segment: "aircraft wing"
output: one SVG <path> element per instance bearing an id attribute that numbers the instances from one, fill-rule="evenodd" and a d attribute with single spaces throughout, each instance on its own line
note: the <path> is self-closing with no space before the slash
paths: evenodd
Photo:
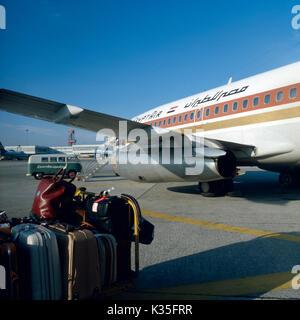
<path id="1" fill-rule="evenodd" d="M 215 146 L 225 150 L 237 151 L 250 152 L 250 153 L 254 151 L 255 151 L 255 146 L 246 144 L 241 144 L 239 143 L 222 140 L 209 138 L 206 137 L 205 140 L 207 145 Z"/>
<path id="2" fill-rule="evenodd" d="M 149 127 L 148 125 L 98 112 L 88 110 L 83 108 L 49 100 L 28 95 L 4 89 L 0 89 L 0 110 L 42 120 L 79 128 L 95 132 L 97 132 L 101 129 L 105 128 L 113 130 L 118 137 L 119 131 L 119 121 L 127 121 L 127 132 L 138 127 L 144 129 Z"/>
<path id="3" fill-rule="evenodd" d="M 151 128 L 149 125 L 102 113 L 89 110 L 79 107 L 36 97 L 21 93 L 4 89 L 0 89 L 0 110 L 42 120 L 79 128 L 95 132 L 105 128 L 113 130 L 117 137 L 119 134 L 119 121 L 127 121 L 127 133 L 133 129 L 147 129 L 147 133 Z M 239 144 L 231 142 L 218 140 L 204 137 L 204 143 L 207 151 L 214 149 L 212 157 L 217 157 L 223 154 L 221 151 L 220 155 L 217 150 L 230 150 L 236 155 L 238 159 L 249 159 L 255 148 L 254 146 Z M 169 129 L 153 128 L 158 135 L 162 135 L 170 133 Z M 181 133 L 174 131 L 170 132 L 181 135 Z"/>
<path id="4" fill-rule="evenodd" d="M 244 144 L 242 144 L 234 142 L 222 140 L 209 138 L 206 137 L 205 139 L 204 137 L 205 145 L 211 148 L 216 148 L 233 152 L 239 162 L 243 162 L 248 161 L 252 162 L 253 160 L 253 156 L 255 155 L 256 151 L 256 147 L 252 145 Z M 252 157 L 252 161 L 250 160 Z"/>

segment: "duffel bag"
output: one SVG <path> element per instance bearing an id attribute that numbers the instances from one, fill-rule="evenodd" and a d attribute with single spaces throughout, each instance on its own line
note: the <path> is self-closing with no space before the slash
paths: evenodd
<path id="1" fill-rule="evenodd" d="M 73 208 L 73 198 L 76 191 L 76 186 L 72 182 L 72 178 L 69 182 L 64 180 L 65 172 L 65 168 L 62 168 L 57 172 L 55 176 L 47 176 L 43 177 L 36 191 L 32 208 L 32 217 L 39 219 L 50 219 L 61 218 L 65 216 L 71 215 Z M 59 178 L 59 173 L 61 175 Z"/>

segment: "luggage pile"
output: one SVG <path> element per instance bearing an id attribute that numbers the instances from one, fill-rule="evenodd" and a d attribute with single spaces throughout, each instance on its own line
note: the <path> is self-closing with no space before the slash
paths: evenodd
<path id="1" fill-rule="evenodd" d="M 43 300 L 70 300 L 101 299 L 113 292 L 126 288 L 131 282 L 132 278 L 138 275 L 139 267 L 139 243 L 149 244 L 153 241 L 154 226 L 142 217 L 138 202 L 131 195 L 110 196 L 107 190 L 98 194 L 87 192 L 85 188 L 77 190 L 75 185 L 64 179 L 65 171 L 61 169 L 55 176 L 45 176 L 41 181 L 36 192 L 30 218 L 8 218 L 4 212 L 0 213 L 0 299 Z M 133 242 L 135 246 L 135 271 L 131 271 L 131 246 Z"/>

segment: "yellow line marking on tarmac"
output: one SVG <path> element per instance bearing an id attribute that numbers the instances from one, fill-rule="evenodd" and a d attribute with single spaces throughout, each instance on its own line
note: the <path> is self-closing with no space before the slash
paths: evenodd
<path id="1" fill-rule="evenodd" d="M 230 297 L 245 297 L 254 298 L 261 294 L 272 291 L 292 288 L 292 280 L 295 275 L 288 271 L 275 273 L 239 278 L 208 282 L 174 287 L 140 290 L 128 292 L 118 297 L 121 299 L 138 299 L 136 300 L 153 299 L 157 300 L 162 299 L 172 300 L 177 299 L 197 300 L 202 299 L 214 299 Z M 270 238 L 300 243 L 300 236 L 287 235 L 268 231 L 245 228 L 210 222 L 181 217 L 168 214 L 143 210 L 141 214 L 165 220 L 188 224 L 220 230 Z"/>
<path id="2" fill-rule="evenodd" d="M 203 283 L 185 286 L 167 288 L 159 290 L 162 294 L 182 295 L 181 297 L 188 295 L 190 299 L 193 295 L 199 295 L 209 297 L 244 296 L 252 294 L 268 292 L 275 290 L 292 288 L 291 280 L 295 276 L 289 272 L 281 272 L 279 273 L 268 274 L 235 279 L 231 279 L 227 280 Z"/>
<path id="3" fill-rule="evenodd" d="M 300 242 L 300 236 L 293 235 L 289 235 L 278 233 L 274 233 L 270 231 L 259 230 L 246 228 L 235 226 L 233 226 L 217 223 L 186 218 L 181 217 L 163 213 L 159 213 L 145 210 L 141 210 L 143 214 L 157 218 L 166 220 L 194 225 L 208 228 L 221 230 L 226 231 L 239 233 L 263 237 L 294 242 Z"/>
<path id="4" fill-rule="evenodd" d="M 212 299 L 230 297 L 248 297 L 251 295 L 256 295 L 276 290 L 287 289 L 292 288 L 292 279 L 295 275 L 289 271 L 241 278 L 210 282 L 189 285 L 166 288 L 144 290 L 125 293 L 124 298 L 147 299 L 189 299 L 187 300 L 196 299 Z"/>

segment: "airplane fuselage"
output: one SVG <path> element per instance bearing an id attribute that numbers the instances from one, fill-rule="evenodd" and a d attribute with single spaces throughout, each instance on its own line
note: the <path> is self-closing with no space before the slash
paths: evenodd
<path id="1" fill-rule="evenodd" d="M 249 165 L 256 165 L 267 170 L 280 171 L 288 167 L 300 167 L 300 61 L 283 67 L 266 72 L 207 91 L 170 103 L 163 105 L 137 116 L 133 120 L 157 127 L 178 131 L 189 128 L 195 131 L 201 129 L 202 133 L 206 138 L 218 139 L 236 143 L 255 146 L 255 150 L 249 159 L 244 160 Z"/>

